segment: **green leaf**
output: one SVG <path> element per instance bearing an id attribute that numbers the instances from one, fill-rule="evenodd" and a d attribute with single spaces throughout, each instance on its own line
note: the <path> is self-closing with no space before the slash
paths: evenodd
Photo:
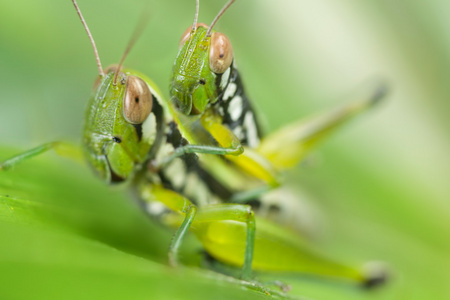
<path id="1" fill-rule="evenodd" d="M 38 158 L 25 162 L 10 171 L 0 172 L 0 263 L 1 299 L 209 299 L 258 299 L 266 296 L 258 292 L 252 291 L 211 272 L 194 268 L 183 267 L 172 269 L 166 265 L 167 249 L 170 239 L 171 232 L 153 223 L 125 190 L 107 187 L 91 174 L 90 169 L 54 156 L 47 158 Z M 0 150 L 0 157 L 8 157 L 12 152 Z"/>

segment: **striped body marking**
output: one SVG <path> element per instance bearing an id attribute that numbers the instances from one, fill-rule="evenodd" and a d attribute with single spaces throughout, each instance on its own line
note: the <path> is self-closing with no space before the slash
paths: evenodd
<path id="1" fill-rule="evenodd" d="M 216 112 L 223 118 L 222 122 L 232 131 L 241 142 L 244 145 L 254 148 L 258 146 L 262 135 L 260 127 L 253 108 L 250 101 L 246 95 L 240 75 L 233 63 L 229 69 L 220 77 L 229 79 L 226 81 L 220 80 L 216 80 L 216 84 L 219 83 L 218 91 L 223 90 L 223 91 L 219 96 L 217 101 L 211 105 Z"/>
<path id="2" fill-rule="evenodd" d="M 175 159 L 156 173 L 151 172 L 147 172 L 147 177 L 154 183 L 162 184 L 164 188 L 174 191 L 188 198 L 194 205 L 201 206 L 226 202 L 232 196 L 232 191 L 227 188 L 211 174 L 202 167 L 199 161 L 199 157 L 193 153 L 187 153 Z M 187 145 L 188 142 L 181 134 L 176 123 L 169 119 L 166 124 L 164 137 L 160 146 L 156 152 L 154 158 L 156 160 L 166 157 L 177 148 Z M 146 210 L 152 217 L 159 219 L 174 212 L 158 201 L 142 202 Z"/>

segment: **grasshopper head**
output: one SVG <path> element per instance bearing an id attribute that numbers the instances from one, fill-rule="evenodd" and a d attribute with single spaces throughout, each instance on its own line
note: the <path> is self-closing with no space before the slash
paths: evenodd
<path id="1" fill-rule="evenodd" d="M 108 183 L 119 183 L 132 178 L 136 171 L 141 169 L 147 158 L 154 154 L 164 134 L 164 118 L 162 109 L 156 97 L 156 92 L 151 81 L 143 76 L 131 71 L 121 71 L 121 65 L 142 31 L 145 22 L 148 18 L 143 15 L 140 25 L 136 29 L 125 50 L 118 66 L 111 67 L 103 71 L 95 42 L 76 1 L 72 1 L 91 42 L 94 52 L 100 77 L 94 87 L 94 94 L 89 102 L 84 129 L 83 142 L 83 149 L 89 163 L 98 174 Z"/>
<path id="2" fill-rule="evenodd" d="M 163 115 L 161 107 L 156 99 L 156 93 L 152 91 L 149 84 L 138 76 L 134 76 L 127 72 L 119 72 L 119 79 L 115 86 L 113 82 L 115 70 L 111 70 L 103 77 L 96 88 L 88 106 L 84 131 L 83 146 L 88 162 L 99 175 L 108 183 L 119 183 L 131 178 L 147 159 L 152 148 L 161 137 L 163 130 Z"/>
<path id="3" fill-rule="evenodd" d="M 216 102 L 226 87 L 229 81 L 233 59 L 233 53 L 230 40 L 223 34 L 213 31 L 212 27 L 223 12 L 234 1 L 230 1 L 214 20 L 210 27 L 202 23 L 197 24 L 195 18 L 194 25 L 188 28 L 183 34 L 180 41 L 180 48 L 174 64 L 171 81 L 170 95 L 172 104 L 177 110 L 186 115 L 203 113 L 209 103 Z M 198 13 L 198 5 L 197 10 L 196 17 Z"/>

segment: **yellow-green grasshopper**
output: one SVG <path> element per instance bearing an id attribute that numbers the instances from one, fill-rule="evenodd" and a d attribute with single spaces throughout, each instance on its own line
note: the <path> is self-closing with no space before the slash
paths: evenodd
<path id="1" fill-rule="evenodd" d="M 250 279 L 252 269 L 267 271 L 279 270 L 301 272 L 336 278 L 353 282 L 366 283 L 374 282 L 374 277 L 368 276 L 361 270 L 334 261 L 321 254 L 298 236 L 282 227 L 255 216 L 249 205 L 224 203 L 231 194 L 222 183 L 220 178 L 203 168 L 204 162 L 200 165 L 197 156 L 191 152 L 209 151 L 215 147 L 204 148 L 188 144 L 189 137 L 179 131 L 176 123 L 172 122 L 162 95 L 156 86 L 146 76 L 134 71 L 121 69 L 122 60 L 118 67 L 104 71 L 96 54 L 100 77 L 87 109 L 83 139 L 83 148 L 87 161 L 106 183 L 128 183 L 135 189 L 144 202 L 149 213 L 160 218 L 163 223 L 179 227 L 169 248 L 169 257 L 172 265 L 177 265 L 177 252 L 184 237 L 189 229 L 195 233 L 208 253 L 219 261 L 235 266 L 242 267 L 242 278 Z M 5 170 L 27 159 L 51 149 L 56 149 L 63 144 L 56 142 L 35 148 L 2 163 L 0 169 Z M 90 37 L 89 31 L 74 0 L 72 0 Z M 259 227 L 255 231 L 255 223 Z"/>
<path id="2" fill-rule="evenodd" d="M 269 135 L 263 136 L 251 102 L 245 92 L 241 76 L 237 69 L 230 40 L 225 34 L 216 31 L 212 28 L 225 11 L 235 0 L 229 1 L 219 13 L 209 26 L 198 22 L 199 0 L 196 0 L 196 11 L 193 24 L 182 34 L 179 51 L 174 63 L 170 84 L 170 107 L 179 123 L 182 131 L 191 132 L 194 137 L 191 142 L 222 147 L 222 154 L 227 155 L 228 160 L 240 167 L 241 171 L 261 180 L 265 184 L 274 187 L 279 184 L 278 179 L 279 172 L 297 165 L 308 153 L 313 146 L 340 125 L 376 104 L 385 94 L 385 85 L 379 84 L 367 91 L 356 100 L 344 106 L 305 120 L 288 125 Z M 203 139 L 199 136 L 209 136 Z"/>
<path id="3" fill-rule="evenodd" d="M 222 153 L 216 148 L 209 153 L 226 155 L 228 165 L 233 164 L 238 172 L 224 175 L 223 160 L 209 156 L 202 156 L 203 166 L 216 176 L 221 178 L 223 183 L 234 191 L 231 201 L 245 203 L 259 199 L 267 190 L 278 186 L 279 172 L 297 165 L 308 153 L 311 148 L 336 128 L 360 113 L 372 107 L 385 95 L 386 89 L 385 84 L 377 84 L 368 91 L 358 95 L 357 99 L 344 106 L 305 120 L 288 125 L 268 136 L 263 136 L 254 110 L 245 92 L 241 77 L 236 67 L 230 40 L 224 34 L 214 31 L 213 28 L 217 21 L 234 1 L 229 1 L 219 13 L 209 26 L 198 22 L 199 1 L 197 0 L 194 22 L 181 36 L 180 48 L 174 63 L 170 84 L 170 109 L 181 130 L 190 138 L 189 143 L 222 148 Z M 279 206 L 284 206 L 285 199 L 279 198 Z M 279 266 L 279 271 L 284 267 Z M 293 210 L 292 215 L 297 214 Z M 276 265 L 271 268 L 277 269 Z"/>

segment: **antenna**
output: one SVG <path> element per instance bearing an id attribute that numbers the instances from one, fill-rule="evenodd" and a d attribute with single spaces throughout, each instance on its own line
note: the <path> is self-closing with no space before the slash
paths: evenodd
<path id="1" fill-rule="evenodd" d="M 117 78 L 123 63 L 125 59 L 136 42 L 142 33 L 149 19 L 149 11 L 148 9 L 144 9 L 139 21 L 135 28 L 133 33 L 123 54 L 121 58 L 118 66 L 115 73 L 113 83 L 114 86 L 117 85 Z"/>
<path id="2" fill-rule="evenodd" d="M 199 11 L 199 0 L 196 0 L 196 10 L 194 18 L 194 21 L 192 27 L 192 31 L 195 31 L 198 19 Z"/>
<path id="3" fill-rule="evenodd" d="M 223 14 L 231 5 L 236 0 L 230 0 L 222 9 L 215 18 L 212 22 L 207 31 L 206 36 L 206 37 L 210 37 L 211 36 L 211 32 L 213 27 L 218 20 Z"/>
<path id="4" fill-rule="evenodd" d="M 81 21 L 87 33 L 93 48 L 97 64 L 98 69 L 99 71 L 99 75 L 102 77 L 104 77 L 104 73 L 102 68 L 100 58 L 96 47 L 95 42 L 85 21 L 80 10 L 76 1 L 77 0 L 72 0 L 73 3 Z"/>

